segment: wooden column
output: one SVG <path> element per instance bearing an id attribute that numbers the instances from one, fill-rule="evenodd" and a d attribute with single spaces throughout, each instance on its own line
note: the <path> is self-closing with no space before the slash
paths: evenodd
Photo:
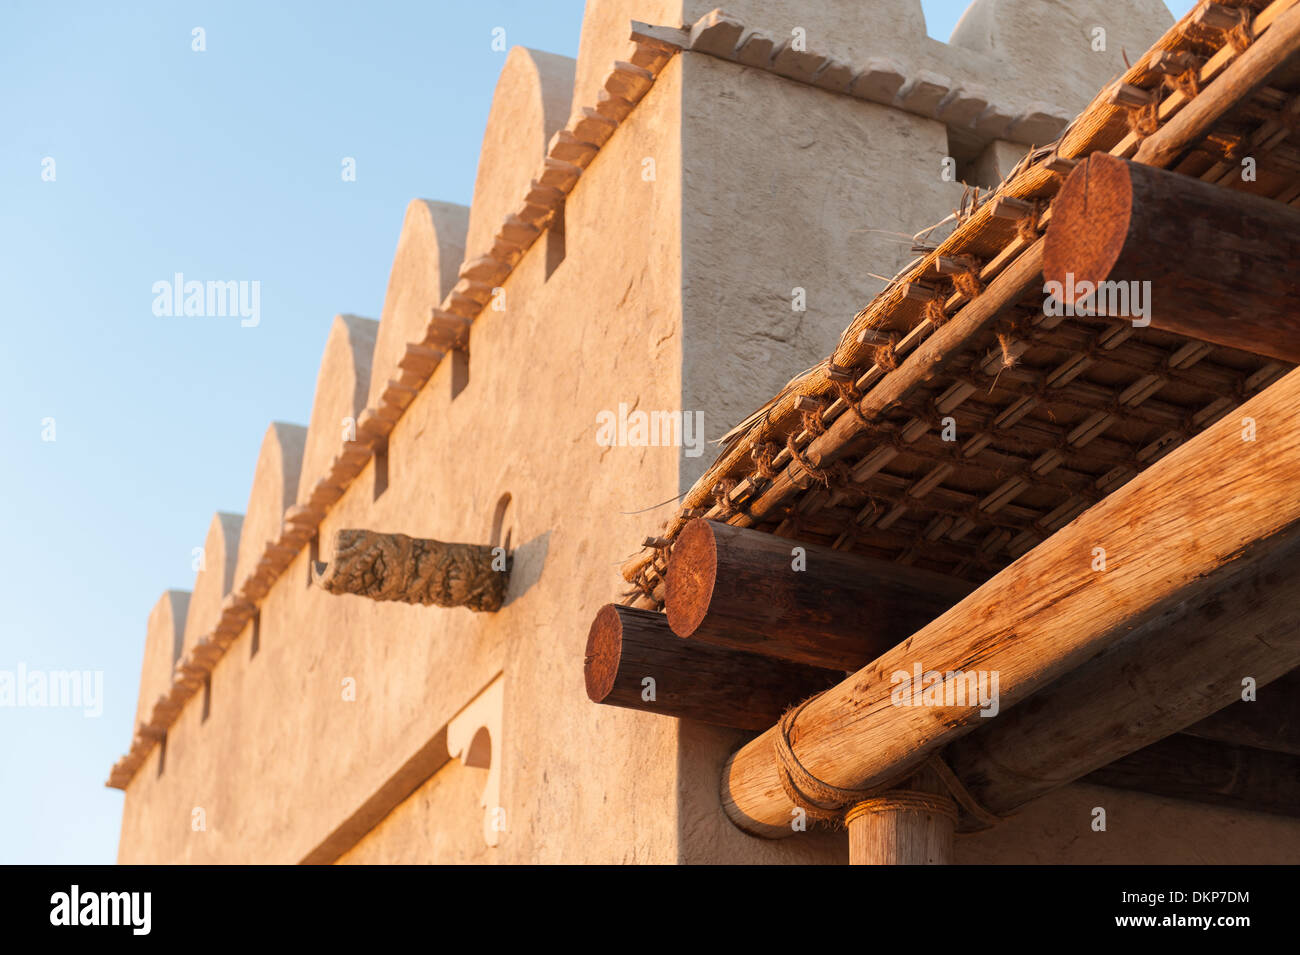
<path id="1" fill-rule="evenodd" d="M 588 697 L 595 702 L 748 730 L 762 730 L 772 725 L 787 708 L 838 683 L 845 673 L 784 662 L 749 653 L 682 640 L 671 632 L 663 614 L 611 604 L 600 609 L 589 630 L 584 669 Z"/>
<path id="2" fill-rule="evenodd" d="M 993 740 L 1015 725 L 1017 764 L 994 757 L 983 761 L 983 772 L 1006 787 L 985 787 L 949 762 L 980 803 L 996 814 L 1037 786 L 1050 790 L 1189 725 L 1239 698 L 1242 676 L 1250 675 L 1263 685 L 1300 665 L 1300 608 L 1293 596 L 1300 527 L 1300 499 L 1294 488 L 1300 468 L 1300 435 L 1295 416 L 1300 399 L 1299 369 L 1158 462 L 990 580 L 955 608 L 803 708 L 788 729 L 795 756 L 805 772 L 828 787 L 851 791 L 886 785 L 977 727 Z M 785 793 L 774 747 L 776 726 L 737 752 L 723 769 L 723 806 L 734 823 L 752 834 L 785 837 L 793 802 Z M 926 671 L 997 673 L 1000 716 L 984 719 L 980 708 L 949 699 L 899 706 L 894 675 L 919 663 Z M 1256 420 L 1258 441 L 1242 441 L 1240 416 Z M 1107 570 L 1093 569 L 1096 547 L 1106 550 Z"/>
<path id="3" fill-rule="evenodd" d="M 946 795 L 934 774 L 927 770 L 913 778 L 904 786 L 857 803 L 848 810 L 845 819 L 849 837 L 850 863 L 854 865 L 931 865 L 952 863 L 954 834 L 958 813 L 956 803 Z"/>
<path id="4" fill-rule="evenodd" d="M 1098 283 L 1112 283 L 1117 295 L 1097 293 L 1095 305 L 1109 300 L 1113 316 L 1208 342 L 1300 363 L 1300 227 L 1300 212 L 1276 201 L 1096 152 L 1074 170 L 1052 204 L 1052 220 L 1045 239 L 1043 270 L 1046 283 L 1060 287 L 1056 297 L 1069 305 L 1087 304 Z"/>
<path id="5" fill-rule="evenodd" d="M 857 669 L 934 619 L 974 589 L 974 585 L 958 579 L 704 519 L 689 522 L 678 535 L 666 573 L 666 617 L 674 633 L 691 641 L 750 651 L 790 661 L 829 668 Z"/>

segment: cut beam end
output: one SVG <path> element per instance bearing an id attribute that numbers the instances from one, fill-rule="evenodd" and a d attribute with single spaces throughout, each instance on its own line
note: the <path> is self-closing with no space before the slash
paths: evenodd
<path id="1" fill-rule="evenodd" d="M 708 614 L 717 574 L 717 548 L 715 536 L 709 522 L 703 519 L 691 520 L 679 533 L 673 551 L 674 559 L 669 562 L 666 575 L 666 592 L 669 596 L 666 602 L 667 620 L 673 632 L 682 638 L 694 635 Z"/>

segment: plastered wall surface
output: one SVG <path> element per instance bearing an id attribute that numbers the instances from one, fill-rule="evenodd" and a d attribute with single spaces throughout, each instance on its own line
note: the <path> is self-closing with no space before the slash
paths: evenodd
<path id="1" fill-rule="evenodd" d="M 943 124 L 871 103 L 796 84 L 775 75 L 700 54 L 681 54 L 691 100 L 684 124 L 683 299 L 688 337 L 682 354 L 686 408 L 707 410 L 704 424 L 711 439 L 722 434 L 781 389 L 790 378 L 829 355 L 852 316 L 884 286 L 886 280 L 910 259 L 911 236 L 922 226 L 943 219 L 960 197 L 960 187 L 940 177 L 947 141 Z M 712 458 L 684 459 L 683 490 L 690 487 Z"/>
<path id="2" fill-rule="evenodd" d="M 202 723 L 199 706 L 189 705 L 170 735 L 161 777 L 156 749 L 128 790 L 120 853 L 121 861 L 298 861 L 343 820 L 498 672 L 506 672 L 502 796 L 509 826 L 497 851 L 503 861 L 672 861 L 674 852 L 675 726 L 649 716 L 595 707 L 586 699 L 581 672 L 586 620 L 616 594 L 617 565 L 642 519 L 628 512 L 671 498 L 678 488 L 676 448 L 606 448 L 595 443 L 597 411 L 622 403 L 672 409 L 680 406 L 679 71 L 671 65 L 627 127 L 596 159 L 567 205 L 567 255 L 547 278 L 543 245 L 535 246 L 505 284 L 505 311 L 486 311 L 473 327 L 469 385 L 453 400 L 448 363 L 441 366 L 389 436 L 387 490 L 375 501 L 372 463 L 329 513 L 321 529 L 321 558 L 328 561 L 330 532 L 353 525 L 453 540 L 487 541 L 497 503 L 507 493 L 515 564 L 508 604 L 495 615 L 378 603 L 309 588 L 305 549 L 276 583 L 261 607 L 258 654 L 250 658 L 251 624 L 213 671 L 211 715 Z M 647 145 L 665 160 L 654 183 L 640 180 L 640 155 Z M 590 822 L 626 812 L 640 816 L 632 831 Z M 453 822 L 479 832 L 480 811 L 472 804 Z M 192 831 L 193 808 L 205 809 L 206 831 Z M 343 679 L 355 679 L 356 701 L 343 700 Z"/>
<path id="3" fill-rule="evenodd" d="M 370 864 L 495 864 L 501 857 L 501 852 L 488 848 L 466 807 L 474 804 L 485 783 L 487 769 L 465 767 L 457 760 L 441 768 L 377 825 L 371 834 L 341 856 L 337 864 L 363 865 Z"/>

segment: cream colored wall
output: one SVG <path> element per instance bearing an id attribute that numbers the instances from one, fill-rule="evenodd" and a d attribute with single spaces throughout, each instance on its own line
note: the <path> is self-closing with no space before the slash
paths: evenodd
<path id="1" fill-rule="evenodd" d="M 254 471 L 248 502 L 240 531 L 234 575 L 234 581 L 241 581 L 255 571 L 263 555 L 265 545 L 279 537 L 285 510 L 295 502 L 307 433 L 306 426 L 282 422 L 272 422 L 265 432 Z"/>
<path id="2" fill-rule="evenodd" d="M 497 850 L 499 861 L 674 861 L 675 725 L 646 715 L 597 707 L 586 699 L 581 671 L 587 624 L 600 605 L 617 597 L 619 564 L 644 520 L 631 512 L 677 493 L 675 449 L 601 448 L 595 441 L 596 413 L 622 402 L 669 409 L 680 405 L 679 66 L 670 65 L 645 101 L 591 165 L 567 203 L 567 257 L 547 279 L 544 242 L 534 246 L 505 284 L 507 310 L 484 312 L 472 332 L 469 386 L 452 400 L 449 362 L 441 366 L 389 436 L 389 489 L 373 501 L 373 463 L 330 511 L 321 529 L 321 557 L 328 560 L 331 531 L 353 525 L 456 540 L 487 540 L 498 497 L 510 492 L 516 562 L 508 605 L 495 615 L 381 603 L 308 589 L 305 551 L 279 579 L 261 606 L 260 651 L 250 660 L 250 624 L 213 671 L 211 716 L 202 723 L 197 700 L 186 707 L 168 740 L 165 771 L 158 777 L 156 749 L 127 790 L 120 854 L 122 862 L 297 861 L 351 814 L 498 672 L 506 672 L 502 796 L 508 827 Z M 639 181 L 640 156 L 647 146 L 664 160 L 654 184 Z M 481 825 L 477 801 L 464 807 L 458 824 Z M 191 831 L 192 808 L 205 809 L 207 831 Z M 357 701 L 342 700 L 341 680 L 356 679 Z"/>
<path id="3" fill-rule="evenodd" d="M 452 761 L 434 774 L 378 824 L 367 837 L 339 858 L 338 864 L 364 865 L 369 864 L 495 864 L 501 854 L 485 845 L 477 816 L 465 808 L 475 805 L 487 775 L 487 769 L 465 767 L 458 761 Z"/>
<path id="4" fill-rule="evenodd" d="M 508 54 L 496 87 L 480 152 L 473 201 L 469 211 L 465 249 L 469 260 L 488 254 L 503 220 L 514 211 L 536 175 L 551 135 L 563 126 L 568 114 L 569 98 L 573 83 L 574 59 L 516 46 Z"/>
<path id="5" fill-rule="evenodd" d="M 305 436 L 301 468 L 296 483 L 296 503 L 307 503 L 318 481 L 328 475 L 333 461 L 340 449 L 345 431 L 355 435 L 356 420 L 365 406 L 370 388 L 370 372 L 379 322 L 352 315 L 337 315 L 331 323 L 319 369 L 310 422 Z"/>
<path id="6" fill-rule="evenodd" d="M 828 92 L 702 54 L 681 54 L 690 100 L 684 125 L 683 296 L 687 333 L 683 362 L 685 408 L 705 410 L 705 431 L 714 439 L 778 392 L 792 376 L 825 359 L 856 312 L 884 286 L 885 280 L 910 259 L 911 235 L 948 214 L 960 193 L 960 186 L 941 178 L 948 140 L 942 124 L 887 107 Z M 711 461 L 708 455 L 683 461 L 683 491 L 690 486 Z M 806 311 L 793 310 L 793 289 L 806 291 Z"/>
<path id="7" fill-rule="evenodd" d="M 407 206 L 398 240 L 373 353 L 367 405 L 375 405 L 390 381 L 400 376 L 399 364 L 408 343 L 422 340 L 433 302 L 441 302 L 456 282 L 457 271 L 464 257 L 469 210 L 466 206 L 415 198 Z"/>
<path id="8" fill-rule="evenodd" d="M 586 0 L 572 96 L 572 107 L 595 106 L 598 94 L 613 62 L 629 58 L 632 47 L 629 37 L 630 20 L 679 28 L 683 24 L 682 0 Z"/>

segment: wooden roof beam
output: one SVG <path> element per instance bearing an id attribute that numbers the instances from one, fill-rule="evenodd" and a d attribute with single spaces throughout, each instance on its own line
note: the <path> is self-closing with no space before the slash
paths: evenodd
<path id="1" fill-rule="evenodd" d="M 732 821 L 749 833 L 774 838 L 790 835 L 794 802 L 787 792 L 789 766 L 797 766 L 821 784 L 852 794 L 878 790 L 908 776 L 945 746 L 977 729 L 1001 746 L 982 767 L 1005 765 L 1007 771 L 988 786 L 953 761 L 956 773 L 988 810 L 1000 813 L 1182 729 L 1239 698 L 1242 675 L 1251 675 L 1262 686 L 1300 665 L 1300 613 L 1288 584 L 1300 555 L 1300 496 L 1296 492 L 1300 445 L 1294 410 L 1300 403 L 1300 371 L 1295 371 L 1155 464 L 1007 568 L 945 614 L 735 753 L 722 771 L 723 806 Z M 954 703 L 896 706 L 892 675 L 911 672 L 915 663 L 927 671 L 997 673 L 999 716 L 985 720 L 982 707 Z M 1243 441 L 1241 417 L 1254 419 L 1257 441 Z M 1014 752 L 1023 764 L 1004 763 L 1001 756 Z M 1020 778 L 1024 763 L 1039 774 Z M 851 797 L 831 803 L 845 808 Z"/>
<path id="2" fill-rule="evenodd" d="M 845 671 L 860 668 L 947 610 L 975 588 L 972 583 L 931 572 L 709 520 L 695 519 L 679 532 L 666 573 L 666 618 L 674 633 L 691 641 L 752 652 L 794 662 Z"/>
<path id="3" fill-rule="evenodd" d="M 1043 275 L 1056 300 L 1072 307 L 1082 307 L 1216 344 L 1300 364 L 1300 269 L 1300 211 L 1271 200 L 1097 152 L 1074 170 L 1054 202 L 1043 255 Z"/>
<path id="4" fill-rule="evenodd" d="M 1286 693 L 1285 682 L 1275 691 L 1271 684 L 1283 678 L 1300 658 L 1300 608 L 1294 600 L 1300 557 L 1300 524 L 1231 552 L 1203 583 L 1186 588 L 1178 600 L 1159 607 L 1146 619 L 1136 619 L 1118 643 L 1034 695 L 1025 706 L 1016 706 L 948 746 L 944 758 L 978 803 L 997 815 L 1004 814 L 1175 733 L 1226 718 L 1220 714 L 1237 706 L 1262 707 L 1262 703 L 1239 704 L 1244 677 L 1255 681 L 1262 699 L 1275 700 Z M 1178 537 L 1196 548 L 1196 522 L 1187 522 L 1187 531 Z M 1282 481 L 1278 491 L 1295 492 Z"/>
<path id="5" fill-rule="evenodd" d="M 788 707 L 839 682 L 845 673 L 776 660 L 764 656 L 679 638 L 670 629 L 663 614 L 608 603 L 598 613 L 591 626 L 586 647 L 584 674 L 588 695 L 593 702 L 747 730 L 763 730 L 774 723 Z"/>

